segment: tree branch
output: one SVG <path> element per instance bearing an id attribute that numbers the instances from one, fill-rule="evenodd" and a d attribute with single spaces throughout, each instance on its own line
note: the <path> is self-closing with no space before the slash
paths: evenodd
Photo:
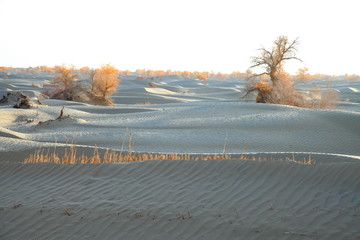
<path id="1" fill-rule="evenodd" d="M 258 90 L 256 88 L 252 88 L 247 90 L 245 95 L 240 98 L 245 98 L 252 92 Z"/>

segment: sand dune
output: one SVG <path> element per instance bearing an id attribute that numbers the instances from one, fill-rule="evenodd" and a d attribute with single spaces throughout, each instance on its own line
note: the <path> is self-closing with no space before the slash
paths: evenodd
<path id="1" fill-rule="evenodd" d="M 41 98 L 41 93 L 49 83 L 48 76 L 32 76 L 14 76 L 0 83 L 0 93 L 5 95 L 7 91 L 20 91 L 28 93 L 34 104 L 39 97 L 43 105 L 35 105 L 29 109 L 13 109 L 11 103 L 2 103 L 0 109 L 0 239 L 204 239 L 360 239 L 359 223 L 360 211 L 360 93 L 360 83 L 333 82 L 333 86 L 341 93 L 340 103 L 337 109 L 331 110 L 307 109 L 281 105 L 257 104 L 252 101 L 247 102 L 240 98 L 243 86 L 241 81 L 201 81 L 173 76 L 165 76 L 161 79 L 154 79 L 158 88 L 148 88 L 148 81 L 131 76 L 123 77 L 121 88 L 113 96 L 115 105 L 110 107 L 94 106 L 84 103 Z M 85 165 L 23 164 L 22 160 L 39 147 L 62 154 L 71 141 L 80 153 L 91 154 L 97 147 L 100 152 L 110 149 L 120 151 L 128 144 L 130 134 L 134 145 L 134 151 L 155 153 L 232 154 L 232 160 L 190 161 L 154 161 L 113 164 Z M 258 161 L 237 159 L 240 154 L 248 157 L 285 158 L 307 159 L 310 155 L 315 162 L 309 166 L 287 161 Z M 56 120 L 63 106 L 66 119 Z M 305 90 L 312 85 L 307 83 L 300 86 Z"/>
<path id="2" fill-rule="evenodd" d="M 357 93 L 360 92 L 360 90 L 357 89 L 352 87 L 349 87 L 350 90 Z"/>
<path id="3" fill-rule="evenodd" d="M 356 155 L 360 156 L 360 150 L 358 142 L 360 133 L 360 113 L 351 111 L 335 110 L 323 110 L 303 109 L 294 107 L 248 103 L 224 102 L 204 102 L 188 103 L 139 106 L 125 107 L 111 107 L 107 108 L 81 105 L 68 105 L 63 112 L 71 118 L 39 125 L 38 123 L 57 118 L 62 106 L 40 106 L 35 110 L 2 109 L 2 113 L 7 116 L 2 121 L 4 131 L 1 132 L 33 141 L 54 143 L 55 141 L 64 143 L 70 139 L 74 140 L 76 144 L 120 149 L 123 141 L 127 138 L 126 131 L 132 132 L 136 146 L 136 151 L 153 152 L 175 152 L 208 153 L 222 152 L 226 143 L 226 153 L 239 153 L 245 148 L 247 152 L 313 152 Z M 25 119 L 33 119 L 31 123 L 26 123 Z M 6 151 L 12 151 L 11 147 Z"/>
<path id="4" fill-rule="evenodd" d="M 146 91 L 151 93 L 158 94 L 164 94 L 169 95 L 176 94 L 175 92 L 167 90 L 168 89 L 160 88 L 145 88 Z"/>
<path id="5" fill-rule="evenodd" d="M 359 162 L 307 165 L 279 162 L 262 162 L 238 160 L 222 160 L 218 161 L 162 161 L 109 165 L 67 165 L 37 164 L 33 165 L 1 164 L 0 168 L 2 203 L 0 216 L 2 225 L 0 232 L 1 239 L 139 239 L 143 237 L 150 239 L 266 239 L 271 235 L 271 239 L 353 239 L 360 236 L 358 232 L 360 191 Z M 71 216 L 64 214 L 65 209 Z"/>

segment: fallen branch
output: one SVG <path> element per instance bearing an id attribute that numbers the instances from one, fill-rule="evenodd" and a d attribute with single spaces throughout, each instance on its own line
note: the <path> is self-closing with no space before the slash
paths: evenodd
<path id="1" fill-rule="evenodd" d="M 40 121 L 38 124 L 38 125 L 42 125 L 42 124 L 51 122 L 56 121 L 60 121 L 64 119 L 70 118 L 70 115 L 65 115 L 64 117 L 64 105 L 60 111 L 60 112 L 59 116 L 55 119 L 51 119 L 43 122 L 44 121 Z"/>
<path id="2" fill-rule="evenodd" d="M 54 120 L 60 120 L 71 117 L 69 115 L 65 116 L 63 115 L 64 113 L 64 105 L 60 111 L 59 117 Z"/>

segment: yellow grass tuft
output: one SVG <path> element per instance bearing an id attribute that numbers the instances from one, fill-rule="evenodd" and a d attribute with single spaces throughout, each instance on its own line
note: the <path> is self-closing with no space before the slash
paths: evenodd
<path id="1" fill-rule="evenodd" d="M 44 163 L 67 164 L 98 164 L 119 163 L 140 161 L 163 160 L 229 160 L 236 159 L 260 161 L 288 161 L 300 164 L 314 164 L 315 162 L 310 154 L 307 159 L 299 160 L 295 159 L 294 154 L 293 154 L 292 158 L 284 158 L 286 159 L 279 158 L 255 156 L 250 156 L 243 154 L 238 155 L 234 154 L 213 154 L 209 155 L 201 154 L 171 153 L 138 153 L 130 151 L 124 153 L 113 150 L 107 150 L 102 154 L 99 153 L 99 149 L 95 148 L 92 155 L 88 156 L 83 153 L 81 155 L 77 154 L 76 145 L 72 144 L 65 148 L 64 154 L 61 157 L 56 151 L 50 152 L 50 148 L 46 151 L 43 149 L 39 149 L 34 152 L 34 154 L 30 154 L 22 163 Z"/>

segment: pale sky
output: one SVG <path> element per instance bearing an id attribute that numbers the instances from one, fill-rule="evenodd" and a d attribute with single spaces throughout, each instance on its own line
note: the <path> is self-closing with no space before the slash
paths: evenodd
<path id="1" fill-rule="evenodd" d="M 201 0 L 0 0 L 0 66 L 25 67 L 43 65 L 73 64 L 78 67 L 86 66 L 97 67 L 103 64 L 110 63 L 122 70 L 134 70 L 138 69 L 206 71 L 222 72 L 245 71 L 251 64 L 251 57 L 258 55 L 257 49 L 261 47 L 270 48 L 274 40 L 280 35 L 287 35 L 291 41 L 298 36 L 300 41 L 298 57 L 304 62 L 289 62 L 285 69 L 291 73 L 302 67 L 308 67 L 311 73 L 319 73 L 339 75 L 344 74 L 360 74 L 360 27 L 358 0 Z"/>

